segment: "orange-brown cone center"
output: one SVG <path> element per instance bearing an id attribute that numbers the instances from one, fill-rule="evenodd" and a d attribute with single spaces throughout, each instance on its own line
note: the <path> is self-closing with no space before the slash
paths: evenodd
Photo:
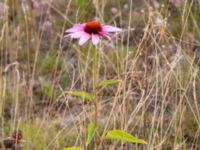
<path id="1" fill-rule="evenodd" d="M 85 26 L 84 31 L 90 34 L 98 34 L 102 29 L 101 24 L 97 21 L 89 21 L 91 22 L 87 22 Z"/>

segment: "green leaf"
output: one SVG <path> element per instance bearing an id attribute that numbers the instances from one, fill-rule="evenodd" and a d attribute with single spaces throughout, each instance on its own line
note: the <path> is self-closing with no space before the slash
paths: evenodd
<path id="1" fill-rule="evenodd" d="M 53 85 L 51 85 L 51 84 L 46 82 L 46 84 L 45 82 L 42 86 L 42 92 L 48 96 L 50 98 L 54 97 L 55 95 L 56 97 L 56 92 L 53 87 Z"/>
<path id="2" fill-rule="evenodd" d="M 106 86 L 114 84 L 121 82 L 121 80 L 116 80 L 112 79 L 110 80 L 103 80 L 99 82 L 98 86 Z"/>
<path id="3" fill-rule="evenodd" d="M 77 147 L 70 147 L 68 148 L 63 149 L 65 150 L 83 150 L 83 148 Z"/>
<path id="4" fill-rule="evenodd" d="M 67 86 L 69 82 L 70 78 L 69 78 L 68 74 L 64 74 L 63 79 L 61 85 L 62 90 L 64 90 Z"/>
<path id="5" fill-rule="evenodd" d="M 71 95 L 79 97 L 83 99 L 92 101 L 93 99 L 93 95 L 89 93 L 82 91 L 67 91 L 66 93 Z"/>
<path id="6" fill-rule="evenodd" d="M 87 127 L 87 141 L 86 145 L 89 145 L 95 133 L 97 128 L 94 123 L 90 122 Z"/>
<path id="7" fill-rule="evenodd" d="M 121 140 L 133 143 L 136 143 L 147 144 L 147 142 L 143 140 L 133 136 L 133 135 L 130 134 L 122 130 L 112 130 L 108 132 L 106 136 L 106 139 L 112 139 Z"/>

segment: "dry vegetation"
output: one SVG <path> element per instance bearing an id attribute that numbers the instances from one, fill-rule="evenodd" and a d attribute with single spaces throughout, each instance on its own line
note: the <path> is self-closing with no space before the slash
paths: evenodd
<path id="1" fill-rule="evenodd" d="M 92 91 L 91 66 L 91 45 L 87 44 L 82 47 L 78 46 L 77 40 L 63 39 L 64 31 L 75 23 L 83 22 L 97 18 L 103 22 L 123 28 L 123 32 L 118 35 L 115 41 L 102 40 L 98 50 L 99 55 L 98 64 L 98 79 L 118 79 L 122 81 L 118 84 L 104 88 L 99 89 L 99 112 L 100 116 L 99 133 L 101 137 L 100 149 L 105 150 L 189 150 L 200 150 L 200 72 L 199 68 L 200 50 L 200 0 L 87 0 L 82 4 L 78 4 L 78 0 L 0 0 L 0 110 L 0 141 L 11 135 L 14 130 L 20 129 L 23 133 L 24 142 L 21 143 L 24 150 L 60 150 L 69 146 L 78 146 L 85 147 L 86 135 L 86 126 L 93 113 L 91 102 L 65 94 L 64 91 L 77 90 Z M 109 129 L 122 129 L 147 141 L 148 145 L 133 144 L 117 141 L 106 141 L 102 139 Z M 88 149 L 94 149 L 93 141 Z"/>

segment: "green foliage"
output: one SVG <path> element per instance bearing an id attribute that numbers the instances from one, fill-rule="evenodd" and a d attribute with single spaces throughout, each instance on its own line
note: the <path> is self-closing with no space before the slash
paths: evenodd
<path id="1" fill-rule="evenodd" d="M 169 18 L 170 28 L 168 28 L 170 32 L 171 33 L 175 36 L 178 37 L 180 36 L 182 32 L 182 27 L 184 27 L 180 25 L 181 19 L 181 15 L 182 15 L 180 11 L 175 6 L 171 5 L 170 4 L 170 8 L 171 16 Z"/>
<path id="2" fill-rule="evenodd" d="M 63 63 L 62 62 L 55 54 L 49 54 L 44 58 L 41 57 L 40 59 L 41 59 L 38 64 L 42 73 L 47 73 L 57 70 L 61 70 L 62 68 Z"/>
<path id="3" fill-rule="evenodd" d="M 64 133 L 58 135 L 58 133 L 60 130 L 60 129 L 53 125 L 52 126 L 53 122 L 45 122 L 45 123 L 41 121 L 35 122 L 28 121 L 24 122 L 20 122 L 20 124 L 19 129 L 22 130 L 23 134 L 23 138 L 26 142 L 23 143 L 23 150 L 41 149 L 42 150 L 46 149 L 48 145 L 48 149 L 62 149 L 65 145 L 68 138 L 74 138 L 70 136 L 66 137 L 66 133 L 62 132 Z M 56 144 L 54 143 L 55 141 L 56 143 Z M 49 144 L 52 143 L 52 145 Z"/>
<path id="4" fill-rule="evenodd" d="M 84 8 L 86 3 L 85 4 L 85 0 L 76 0 L 76 5 L 81 9 L 83 9 Z"/>
<path id="5" fill-rule="evenodd" d="M 94 123 L 90 122 L 87 127 L 87 141 L 86 145 L 89 145 L 94 135 L 97 128 Z"/>
<path id="6" fill-rule="evenodd" d="M 9 9 L 8 15 L 9 23 L 12 23 L 16 25 L 18 22 L 19 24 L 19 10 L 18 9 L 19 5 L 17 0 L 8 0 L 6 1 L 7 3 L 8 8 L 9 7 L 8 11 Z"/>
<path id="7" fill-rule="evenodd" d="M 81 91 L 67 91 L 66 93 L 71 95 L 79 97 L 83 99 L 92 101 L 93 99 L 93 95 L 87 92 Z"/>
<path id="8" fill-rule="evenodd" d="M 191 9 L 189 4 L 188 7 L 189 8 L 187 8 L 190 13 L 190 16 L 188 24 L 190 24 L 189 27 L 191 31 L 194 31 L 196 37 L 199 38 L 200 36 L 200 26 L 199 28 L 200 20 L 200 14 L 199 3 L 198 1 L 194 1 L 192 6 Z"/>
<path id="9" fill-rule="evenodd" d="M 68 148 L 63 149 L 65 150 L 84 150 L 82 148 L 78 147 L 70 147 Z"/>
<path id="10" fill-rule="evenodd" d="M 145 141 L 136 137 L 135 137 L 132 135 L 122 130 L 112 130 L 108 132 L 106 136 L 106 139 L 113 139 L 127 141 L 127 142 L 136 143 L 147 144 Z"/>
<path id="11" fill-rule="evenodd" d="M 76 5 L 80 11 L 80 17 L 85 20 L 88 19 L 89 15 L 91 15 L 92 8 L 92 4 L 93 0 L 76 0 Z"/>
<path id="12" fill-rule="evenodd" d="M 67 86 L 69 82 L 70 79 L 68 74 L 67 73 L 63 75 L 63 80 L 62 78 L 61 87 L 63 91 Z"/>
<path id="13" fill-rule="evenodd" d="M 106 86 L 116 84 L 120 82 L 120 80 L 116 80 L 112 79 L 110 80 L 104 80 L 99 82 L 98 86 Z"/>
<path id="14" fill-rule="evenodd" d="M 184 115 L 183 125 L 184 131 L 184 136 L 189 139 L 192 138 L 193 134 L 195 134 L 195 133 L 198 129 L 198 124 L 195 118 L 193 113 L 192 112 L 189 107 L 187 107 L 185 108 L 186 112 L 185 110 Z"/>
<path id="15" fill-rule="evenodd" d="M 86 0 L 88 1 L 84 0 L 76 0 L 76 3 L 77 7 L 81 9 L 81 11 L 86 10 L 87 7 L 88 9 L 91 5 L 92 4 L 92 0 Z"/>
<path id="16" fill-rule="evenodd" d="M 42 86 L 42 92 L 50 98 L 52 98 L 57 95 L 55 90 L 54 89 L 53 85 L 52 85 L 49 83 L 45 82 Z"/>

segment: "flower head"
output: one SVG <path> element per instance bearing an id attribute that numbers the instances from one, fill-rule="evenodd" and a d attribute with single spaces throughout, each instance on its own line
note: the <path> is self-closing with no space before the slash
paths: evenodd
<path id="1" fill-rule="evenodd" d="M 83 45 L 84 44 L 89 40 L 91 39 L 93 44 L 96 45 L 99 43 L 100 39 L 100 37 L 105 37 L 109 39 L 111 39 L 111 32 L 118 32 L 122 30 L 119 28 L 108 25 L 103 25 L 99 23 L 101 22 L 95 21 L 91 21 L 81 24 L 76 24 L 71 28 L 65 31 L 68 34 L 64 36 L 66 37 L 75 38 L 80 38 L 79 45 Z"/>

